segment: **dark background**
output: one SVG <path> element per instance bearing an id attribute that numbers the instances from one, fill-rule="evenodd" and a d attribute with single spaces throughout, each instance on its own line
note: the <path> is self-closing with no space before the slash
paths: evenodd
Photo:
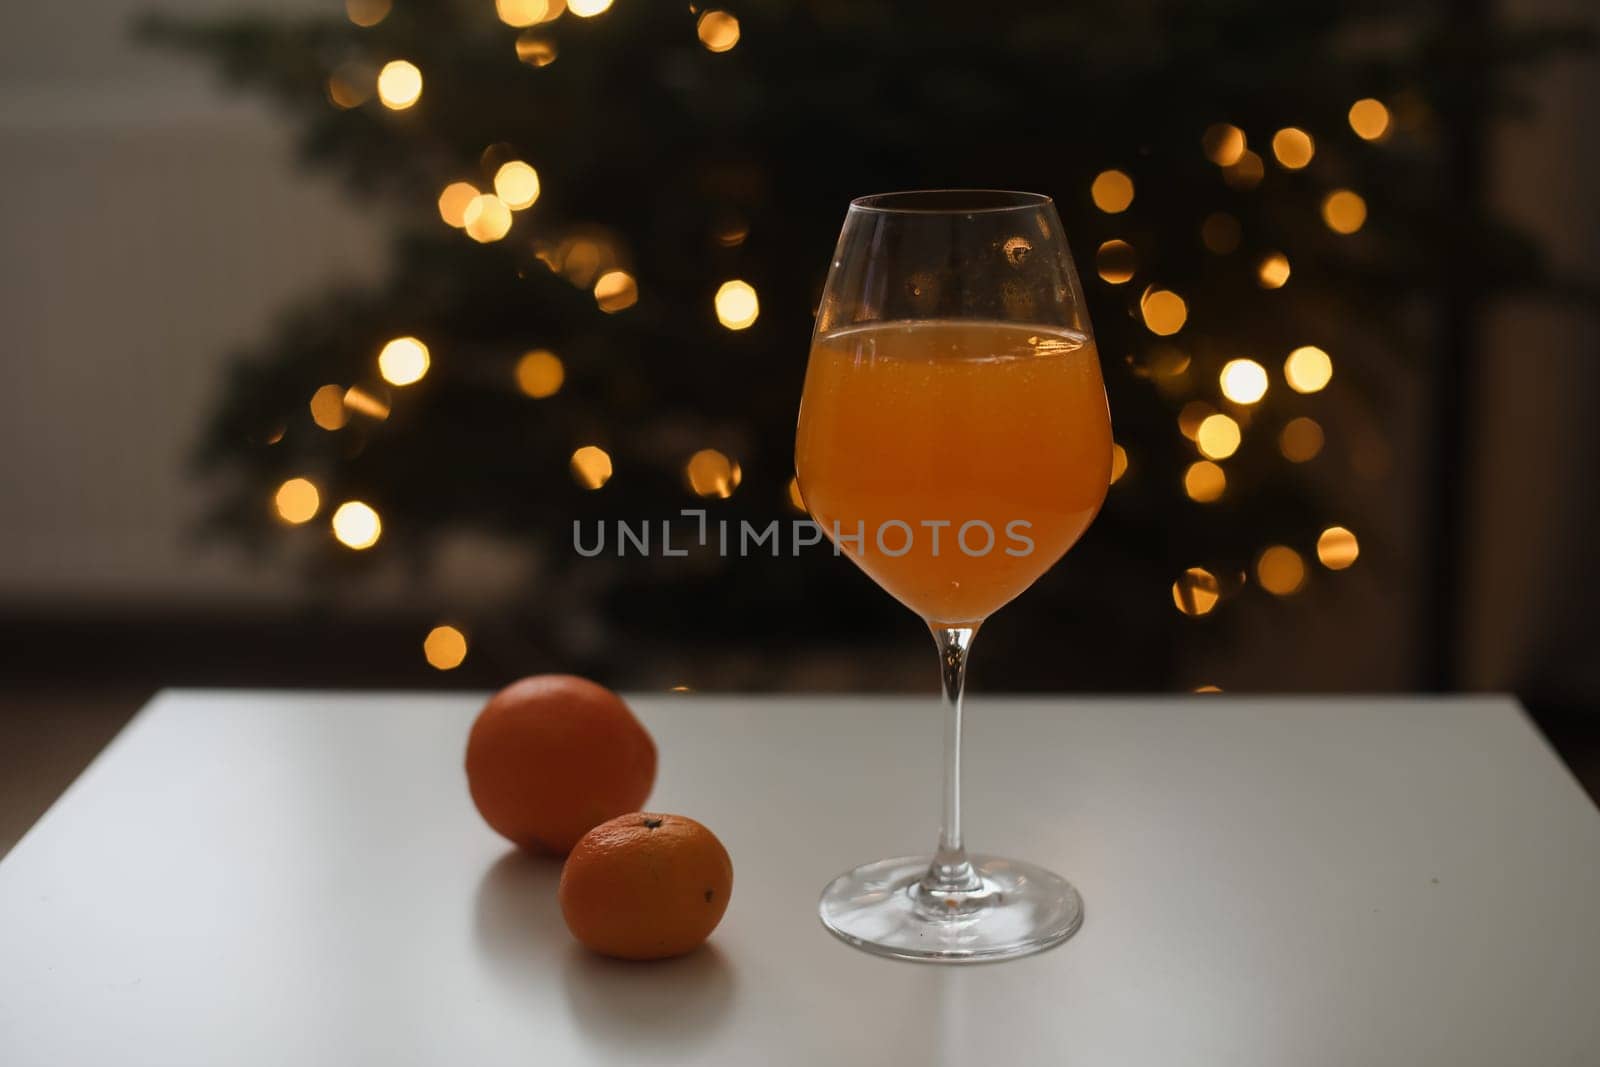
<path id="1" fill-rule="evenodd" d="M 565 16 L 529 31 L 558 49 L 548 68 L 525 65 L 489 0 L 398 4 L 374 27 L 352 26 L 336 0 L 304 0 L 257 15 L 239 2 L 97 3 L 27 12 L 5 42 L 1 230 L 6 236 L 0 603 L 0 848 L 7 844 L 149 693 L 167 684 L 490 688 L 535 670 L 576 670 L 623 689 L 934 689 L 933 662 L 918 622 L 825 550 L 799 560 L 581 561 L 570 548 L 571 520 L 658 519 L 701 505 L 715 518 L 787 521 L 793 414 L 817 289 L 849 197 L 899 187 L 998 184 L 1055 196 L 1090 299 L 1119 441 L 1130 460 L 1097 524 L 1063 564 L 984 628 L 972 681 L 982 690 L 1307 692 L 1508 690 L 1518 694 L 1593 793 L 1596 789 L 1594 602 L 1600 358 L 1593 298 L 1600 262 L 1593 126 L 1600 79 L 1583 4 L 1544 2 L 1341 5 L 1333 12 L 1256 3 L 1032 4 L 766 2 L 724 6 L 741 20 L 737 47 L 711 54 L 683 6 L 623 0 L 594 20 Z M 486 180 L 511 155 L 537 165 L 544 192 L 504 239 L 479 245 L 442 223 L 434 200 L 450 180 Z M 1245 427 L 1222 500 L 1199 504 L 1182 487 L 1196 448 L 1177 430 L 1177 412 L 1195 399 L 1217 405 Z M 330 76 L 369 94 L 375 66 L 395 55 L 417 60 L 426 81 L 414 109 L 330 102 Z M 318 428 L 306 402 L 323 383 L 366 386 L 390 403 L 389 417 Z M 570 253 L 583 239 L 637 279 L 638 303 L 607 315 Z M 373 370 L 383 340 L 412 332 L 429 340 L 433 364 L 421 384 L 388 389 Z M 1259 183 L 1238 183 L 1205 155 L 1201 135 L 1216 122 L 1236 123 L 1264 162 Z M 384 517 L 384 539 L 364 553 L 337 544 L 326 518 L 342 498 L 370 500 Z M 1304 342 L 1328 349 L 1336 370 L 1328 389 L 1303 397 L 1285 387 L 1283 355 Z M 568 378 L 555 398 L 521 397 L 511 367 L 531 347 L 559 352 Z M 1259 405 L 1230 405 L 1217 394 L 1219 366 L 1240 355 L 1260 361 L 1273 384 Z M 738 461 L 742 480 L 727 499 L 697 497 L 683 467 L 703 447 Z M 729 277 L 757 287 L 762 315 L 748 331 L 720 327 L 710 296 Z M 1146 329 L 1138 297 L 1151 285 L 1184 293 L 1190 320 L 1169 340 Z M 306 475 L 324 492 L 316 519 L 293 527 L 272 513 L 276 485 Z M 1264 589 L 1256 561 L 1268 545 L 1294 548 L 1307 577 L 1291 594 Z M 1315 417 L 1327 439 L 1316 460 L 1289 464 L 1274 441 L 1293 417 Z M 1350 236 L 1321 223 L 1320 198 L 1340 187 L 1361 192 L 1369 218 Z M 1205 567 L 1224 596 L 1206 615 L 1185 614 L 1172 589 L 1190 567 Z M 1318 563 L 1317 532 L 1336 523 L 1356 531 L 1362 554 L 1346 571 Z M 567 459 L 579 444 L 603 444 L 617 473 L 597 491 L 574 480 Z M 423 635 L 444 623 L 466 634 L 466 661 L 444 672 L 424 658 Z M 1097 275 L 1097 246 L 1114 238 L 1138 250 L 1134 280 L 1115 286 Z M 1130 174 L 1137 194 L 1126 212 L 1099 210 L 1089 188 L 1109 168 Z M 1311 165 L 1292 171 L 1273 157 L 1272 133 L 1293 125 L 1316 139 Z M 1344 119 L 1353 100 L 1383 99 L 1393 126 L 1369 144 Z M 1240 222 L 1239 248 L 1208 252 L 1199 227 L 1217 211 Z M 1281 290 L 1256 283 L 1260 259 L 1281 250 L 1294 266 Z"/>

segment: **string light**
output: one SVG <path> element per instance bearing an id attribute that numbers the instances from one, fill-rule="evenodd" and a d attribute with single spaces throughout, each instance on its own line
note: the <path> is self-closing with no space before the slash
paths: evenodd
<path id="1" fill-rule="evenodd" d="M 1201 616 L 1211 613 L 1220 599 L 1220 586 L 1215 575 L 1202 567 L 1190 567 L 1172 585 L 1172 596 L 1176 607 L 1181 613 L 1191 616 Z"/>
<path id="2" fill-rule="evenodd" d="M 378 94 L 383 105 L 392 110 L 405 110 L 413 106 L 421 96 L 423 85 L 422 74 L 418 67 L 406 60 L 394 60 L 385 64 L 379 74 L 377 82 Z"/>
<path id="3" fill-rule="evenodd" d="M 1303 587 L 1306 576 L 1305 563 L 1299 554 L 1287 546 L 1273 545 L 1264 550 L 1258 558 L 1256 564 L 1257 579 L 1263 588 L 1277 596 L 1288 596 L 1297 592 Z"/>
<path id="4" fill-rule="evenodd" d="M 466 213 L 470 205 L 480 194 L 479 190 L 470 183 L 463 181 L 457 181 L 446 186 L 439 196 L 437 204 L 439 213 L 443 221 L 451 227 L 460 229 L 466 226 Z"/>
<path id="5" fill-rule="evenodd" d="M 1258 185 L 1264 176 L 1264 163 L 1259 155 L 1247 148 L 1234 164 L 1223 168 L 1223 180 L 1229 187 L 1240 190 L 1249 190 Z"/>
<path id="6" fill-rule="evenodd" d="M 612 460 L 608 453 L 597 446 L 589 445 L 578 448 L 571 456 L 570 465 L 574 477 L 583 489 L 598 490 L 610 480 L 613 474 Z"/>
<path id="7" fill-rule="evenodd" d="M 1321 426 L 1313 419 L 1303 416 L 1290 420 L 1280 433 L 1279 446 L 1281 454 L 1291 462 L 1298 463 L 1308 462 L 1319 454 L 1324 445 L 1324 436 Z"/>
<path id="8" fill-rule="evenodd" d="M 723 283 L 717 290 L 714 300 L 715 313 L 721 325 L 730 330 L 744 330 L 754 323 L 759 315 L 759 302 L 756 290 L 746 282 L 735 279 Z"/>
<path id="9" fill-rule="evenodd" d="M 1226 255 L 1237 249 L 1241 239 L 1241 229 L 1238 219 L 1227 212 L 1212 212 L 1204 221 L 1201 228 L 1202 242 L 1209 252 L 1220 255 Z"/>
<path id="10" fill-rule="evenodd" d="M 495 174 L 493 183 L 496 195 L 513 211 L 526 209 L 538 199 L 541 190 L 539 176 L 533 167 L 520 160 L 512 160 L 501 165 Z"/>
<path id="11" fill-rule="evenodd" d="M 603 312 L 612 313 L 623 310 L 634 305 L 638 300 L 637 284 L 633 276 L 622 270 L 613 270 L 603 274 L 595 281 L 593 292 L 598 306 Z"/>
<path id="12" fill-rule="evenodd" d="M 1226 459 L 1236 452 L 1242 440 L 1239 424 L 1227 414 L 1218 413 L 1207 416 L 1196 429 L 1195 442 L 1201 453 L 1208 458 L 1214 460 Z"/>
<path id="13" fill-rule="evenodd" d="M 1096 253 L 1097 272 L 1100 278 L 1110 284 L 1116 285 L 1125 283 L 1133 278 L 1137 265 L 1137 258 L 1134 248 L 1126 241 L 1114 239 L 1102 243 Z"/>
<path id="14" fill-rule="evenodd" d="M 1227 483 L 1225 471 L 1218 465 L 1207 460 L 1200 460 L 1192 464 L 1186 469 L 1183 481 L 1185 492 L 1192 500 L 1201 503 L 1214 502 L 1223 496 Z"/>
<path id="15" fill-rule="evenodd" d="M 358 500 L 351 500 L 341 504 L 332 515 L 331 524 L 334 535 L 339 542 L 354 550 L 365 550 L 375 544 L 381 536 L 382 524 L 378 514 L 370 505 Z"/>
<path id="16" fill-rule="evenodd" d="M 1350 128 L 1361 138 L 1368 141 L 1378 141 L 1385 137 L 1389 130 L 1391 121 L 1389 109 L 1380 101 L 1374 98 L 1364 98 L 1352 104 L 1347 115 Z"/>
<path id="17" fill-rule="evenodd" d="M 302 476 L 285 480 L 274 495 L 274 505 L 279 516 L 286 522 L 297 525 L 310 521 L 317 513 L 320 507 L 320 494 L 314 483 Z"/>
<path id="18" fill-rule="evenodd" d="M 1366 203 L 1360 195 L 1347 189 L 1339 189 L 1328 194 L 1322 202 L 1321 211 L 1325 224 L 1332 230 L 1340 234 L 1349 235 L 1358 232 L 1364 224 L 1367 213 Z"/>
<path id="19" fill-rule="evenodd" d="M 731 496 L 742 480 L 742 472 L 739 465 L 723 453 L 714 449 L 703 449 L 692 455 L 685 467 L 685 476 L 691 490 L 698 496 L 726 499 Z"/>
<path id="20" fill-rule="evenodd" d="M 1333 371 L 1331 357 L 1319 347 L 1307 345 L 1294 349 L 1285 360 L 1284 373 L 1287 384 L 1296 392 L 1306 394 L 1318 392 L 1327 386 L 1331 379 Z"/>
<path id="21" fill-rule="evenodd" d="M 1266 289 L 1277 289 L 1286 284 L 1291 274 L 1291 265 L 1284 253 L 1273 251 L 1264 256 L 1258 265 L 1257 272 L 1258 285 Z"/>
<path id="22" fill-rule="evenodd" d="M 1271 145 L 1273 153 L 1280 166 L 1290 170 L 1301 170 L 1309 164 L 1315 154 L 1315 145 L 1312 137 L 1303 130 L 1296 127 L 1288 127 L 1277 131 L 1272 140 Z"/>
<path id="23" fill-rule="evenodd" d="M 377 25 L 390 13 L 392 5 L 391 0 L 345 0 L 345 9 L 349 21 L 358 26 L 365 28 Z"/>
<path id="24" fill-rule="evenodd" d="M 1318 539 L 1316 548 L 1320 562 L 1330 570 L 1342 570 L 1352 566 L 1359 556 L 1359 544 L 1354 533 L 1347 528 L 1335 525 L 1324 529 Z"/>
<path id="25" fill-rule="evenodd" d="M 1128 468 L 1128 458 L 1126 450 L 1119 444 L 1113 443 L 1112 448 L 1110 479 L 1111 484 L 1117 483 L 1124 475 Z"/>
<path id="26" fill-rule="evenodd" d="M 613 0 L 568 0 L 567 7 L 574 15 L 583 18 L 590 18 L 601 14 L 609 9 L 612 5 Z"/>
<path id="27" fill-rule="evenodd" d="M 1096 207 L 1103 212 L 1110 214 L 1117 214 L 1126 210 L 1131 204 L 1134 198 L 1134 186 L 1130 177 L 1120 170 L 1111 169 L 1102 172 L 1095 177 L 1091 186 L 1091 197 Z"/>
<path id="28" fill-rule="evenodd" d="M 711 10 L 703 13 L 697 21 L 696 31 L 699 39 L 706 49 L 714 53 L 727 52 L 736 46 L 740 38 L 740 27 L 738 19 L 726 11 Z"/>
<path id="29" fill-rule="evenodd" d="M 405 386 L 415 383 L 425 376 L 430 366 L 430 354 L 426 345 L 415 337 L 406 336 L 393 339 L 385 344 L 378 356 L 378 369 L 384 380 L 395 386 Z"/>
<path id="30" fill-rule="evenodd" d="M 510 207 L 495 194 L 483 194 L 474 198 L 468 205 L 463 214 L 464 227 L 467 234 L 478 243 L 488 243 L 500 240 L 509 232 L 513 221 Z"/>
<path id="31" fill-rule="evenodd" d="M 429 665 L 441 671 L 454 669 L 463 663 L 467 654 L 467 642 L 464 634 L 452 625 L 439 625 L 430 630 L 423 642 L 424 656 Z"/>
<path id="32" fill-rule="evenodd" d="M 1159 336 L 1169 336 L 1181 330 L 1187 318 L 1187 304 L 1178 294 L 1169 290 L 1149 289 L 1141 299 L 1141 311 L 1146 327 Z"/>
<path id="33" fill-rule="evenodd" d="M 529 30 L 518 35 L 515 46 L 518 59 L 525 64 L 538 68 L 547 66 L 555 61 L 558 56 L 558 49 L 554 41 L 538 32 Z"/>
<path id="34" fill-rule="evenodd" d="M 1218 123 L 1207 127 L 1202 136 L 1202 146 L 1207 157 L 1211 162 L 1221 167 L 1228 167 L 1237 163 L 1246 151 L 1247 143 L 1244 132 L 1236 126 L 1225 123 Z"/>
<path id="35" fill-rule="evenodd" d="M 1219 383 L 1224 396 L 1235 403 L 1249 405 L 1260 401 L 1268 390 L 1268 377 L 1265 367 L 1253 360 L 1242 358 L 1228 361 L 1223 367 L 1219 375 Z"/>
<path id="36" fill-rule="evenodd" d="M 538 399 L 547 398 L 559 392 L 565 377 L 563 362 L 552 352 L 541 349 L 527 352 L 518 361 L 515 368 L 515 378 L 520 391 L 530 397 Z"/>

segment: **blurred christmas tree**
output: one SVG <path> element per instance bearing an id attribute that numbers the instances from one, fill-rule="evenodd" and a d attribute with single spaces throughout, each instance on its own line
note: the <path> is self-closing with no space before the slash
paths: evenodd
<path id="1" fill-rule="evenodd" d="M 300 540 L 319 578 L 355 579 L 381 556 L 428 566 L 443 539 L 464 528 L 505 535 L 537 554 L 524 611 L 480 618 L 445 594 L 424 608 L 499 632 L 505 659 L 529 670 L 563 664 L 625 685 L 726 680 L 711 662 L 732 655 L 777 685 L 793 646 L 885 640 L 904 611 L 824 548 L 794 558 L 582 559 L 572 550 L 573 521 L 665 519 L 702 504 L 716 521 L 791 519 L 792 432 L 813 310 L 847 201 L 868 191 L 949 186 L 1029 188 L 1055 196 L 1086 282 L 1122 456 L 1105 514 L 1067 563 L 1007 610 L 1006 640 L 984 644 L 977 670 L 1001 686 L 1129 688 L 1181 684 L 1174 650 L 1195 625 L 1316 596 L 1308 580 L 1354 561 L 1356 534 L 1329 530 L 1340 486 L 1360 467 L 1324 390 L 1337 366 L 1348 404 L 1361 404 L 1362 363 L 1445 351 L 1463 305 L 1505 285 L 1545 283 L 1533 249 L 1483 215 L 1472 190 L 1476 129 L 1509 96 L 1506 73 L 1578 38 L 1564 29 L 1494 27 L 1445 3 L 1298 5 L 1272 0 L 1017 2 L 1000 14 L 956 0 L 750 0 L 729 11 L 649 0 L 347 0 L 346 18 L 149 19 L 146 35 L 212 57 L 232 83 L 273 95 L 297 117 L 305 160 L 340 174 L 353 194 L 398 205 L 392 272 L 381 290 L 320 294 L 234 367 L 202 450 L 218 480 L 210 530 L 262 549 Z M 1082 651 L 1064 671 L 1058 649 Z"/>

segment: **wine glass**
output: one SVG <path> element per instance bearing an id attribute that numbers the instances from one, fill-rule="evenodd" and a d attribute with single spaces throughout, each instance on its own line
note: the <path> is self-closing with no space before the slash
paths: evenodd
<path id="1" fill-rule="evenodd" d="M 945 764 L 942 827 L 934 855 L 883 860 L 847 871 L 821 895 L 820 919 L 838 937 L 871 953 L 918 960 L 977 963 L 1041 951 L 1070 937 L 1082 923 L 1082 900 L 1066 879 L 1033 864 L 966 853 L 959 817 L 963 678 L 973 638 L 986 618 L 1026 589 L 1076 542 L 1096 515 L 1111 481 L 1110 415 L 1083 297 L 1053 202 L 1043 195 L 993 190 L 935 190 L 872 195 L 851 202 L 831 267 L 813 336 L 798 424 L 796 462 L 801 497 L 822 530 L 876 582 L 926 621 L 938 646 L 945 718 Z"/>

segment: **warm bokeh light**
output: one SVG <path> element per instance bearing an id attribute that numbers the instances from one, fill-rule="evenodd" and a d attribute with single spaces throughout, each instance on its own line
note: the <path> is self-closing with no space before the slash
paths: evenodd
<path id="1" fill-rule="evenodd" d="M 1156 343 L 1127 355 L 1125 361 L 1131 372 L 1138 377 L 1171 384 L 1186 373 L 1191 363 L 1191 358 L 1187 352 L 1173 344 Z"/>
<path id="2" fill-rule="evenodd" d="M 1114 239 L 1102 243 L 1096 252 L 1096 264 L 1099 277 L 1110 284 L 1124 284 L 1133 278 L 1137 267 L 1137 258 L 1134 248 L 1126 241 Z"/>
<path id="3" fill-rule="evenodd" d="M 1134 186 L 1130 177 L 1120 170 L 1111 169 L 1102 172 L 1096 176 L 1091 187 L 1091 197 L 1096 207 L 1104 213 L 1115 214 L 1125 211 L 1131 204 L 1134 198 Z"/>
<path id="4" fill-rule="evenodd" d="M 1196 502 L 1205 503 L 1213 502 L 1221 498 L 1226 490 L 1226 475 L 1222 467 L 1207 460 L 1200 460 L 1190 465 L 1185 472 L 1183 482 L 1186 495 Z"/>
<path id="5" fill-rule="evenodd" d="M 1289 260 L 1283 253 L 1274 251 L 1267 254 L 1260 261 L 1257 268 L 1257 279 L 1260 286 L 1267 289 L 1279 289 L 1290 279 L 1291 267 Z"/>
<path id="6" fill-rule="evenodd" d="M 1216 413 L 1206 417 L 1196 429 L 1195 443 L 1203 455 L 1212 460 L 1226 459 L 1236 452 L 1242 440 L 1240 425 L 1227 414 Z"/>
<path id="7" fill-rule="evenodd" d="M 613 0 L 568 0 L 567 5 L 568 9 L 576 16 L 583 18 L 593 17 L 606 11 L 612 6 Z"/>
<path id="8" fill-rule="evenodd" d="M 1271 144 L 1273 154 L 1280 165 L 1286 169 L 1295 170 L 1302 169 L 1310 163 L 1315 153 L 1314 141 L 1305 131 L 1296 127 L 1288 127 L 1278 131 L 1273 137 Z"/>
<path id="9" fill-rule="evenodd" d="M 1351 128 L 1362 140 L 1377 141 L 1385 137 L 1389 130 L 1391 119 L 1388 108 L 1380 101 L 1374 98 L 1364 98 L 1351 105 L 1348 114 L 1348 121 Z"/>
<path id="10" fill-rule="evenodd" d="M 1191 691 L 1196 694 L 1217 694 L 1223 692 L 1221 688 L 1215 685 L 1209 684 L 1195 686 Z"/>
<path id="11" fill-rule="evenodd" d="M 346 425 L 349 416 L 343 401 L 345 389 L 335 384 L 329 384 L 321 387 L 314 392 L 309 403 L 309 407 L 315 424 L 324 430 L 335 431 Z"/>
<path id="12" fill-rule="evenodd" d="M 558 0 L 554 3 L 550 0 L 495 0 L 496 12 L 501 21 L 509 26 L 520 28 L 531 26 L 557 17 L 565 9 L 565 4 Z"/>
<path id="13" fill-rule="evenodd" d="M 1259 184 L 1264 175 L 1264 163 L 1258 154 L 1247 149 L 1233 165 L 1222 168 L 1223 178 L 1225 183 L 1232 188 L 1240 190 L 1248 190 Z"/>
<path id="14" fill-rule="evenodd" d="M 685 466 L 685 477 L 692 492 L 701 497 L 729 498 L 738 486 L 742 478 L 740 466 L 723 453 L 714 449 L 703 449 L 693 454 Z"/>
<path id="15" fill-rule="evenodd" d="M 1324 436 L 1321 426 L 1314 419 L 1302 416 L 1288 422 L 1280 433 L 1279 442 L 1280 453 L 1291 462 L 1300 463 L 1306 462 L 1316 457 L 1324 447 Z"/>
<path id="16" fill-rule="evenodd" d="M 1209 252 L 1220 255 L 1225 255 L 1237 249 L 1241 239 L 1241 227 L 1237 218 L 1230 214 L 1221 211 L 1212 213 L 1204 220 L 1201 230 L 1202 242 Z"/>
<path id="17" fill-rule="evenodd" d="M 1202 145 L 1208 159 L 1214 164 L 1224 167 L 1231 166 L 1237 163 L 1245 152 L 1247 144 L 1244 132 L 1236 126 L 1225 123 L 1217 123 L 1208 127 L 1202 136 Z"/>
<path id="18" fill-rule="evenodd" d="M 381 421 L 389 416 L 391 409 L 386 398 L 353 385 L 344 393 L 343 400 L 344 406 L 349 410 Z"/>
<path id="19" fill-rule="evenodd" d="M 1211 612 L 1220 600 L 1220 587 L 1216 576 L 1204 568 L 1190 567 L 1172 584 L 1172 595 L 1176 608 L 1185 615 L 1202 616 Z"/>
<path id="20" fill-rule="evenodd" d="M 724 282 L 718 289 L 713 300 L 716 316 L 721 325 L 730 330 L 742 330 L 753 324 L 759 316 L 759 302 L 756 289 L 743 280 L 734 279 Z"/>
<path id="21" fill-rule="evenodd" d="M 406 336 L 393 339 L 385 344 L 378 357 L 378 368 L 383 379 L 393 385 L 402 386 L 413 384 L 426 375 L 430 365 L 430 354 L 426 344 L 414 337 Z"/>
<path id="22" fill-rule="evenodd" d="M 1185 404 L 1178 414 L 1178 426 L 1181 433 L 1187 438 L 1192 441 L 1196 439 L 1200 427 L 1204 420 L 1215 413 L 1215 408 L 1204 401 L 1194 400 Z"/>
<path id="23" fill-rule="evenodd" d="M 1326 528 L 1319 537 L 1316 545 L 1319 561 L 1330 570 L 1342 570 L 1351 566 L 1359 557 L 1359 543 L 1354 533 L 1345 527 L 1336 525 Z"/>
<path id="24" fill-rule="evenodd" d="M 457 181 L 446 186 L 439 196 L 437 203 L 439 213 L 444 222 L 454 228 L 463 228 L 466 224 L 465 215 L 470 205 L 480 194 L 479 190 L 470 183 L 463 181 Z"/>
<path id="25" fill-rule="evenodd" d="M 1255 563 L 1258 583 L 1269 592 L 1279 596 L 1287 596 L 1296 593 L 1303 587 L 1306 576 L 1306 567 L 1303 558 L 1291 548 L 1281 545 L 1273 545 L 1264 550 Z"/>
<path id="26" fill-rule="evenodd" d="M 574 477 L 582 487 L 591 490 L 597 490 L 606 484 L 613 475 L 613 467 L 611 458 L 607 452 L 597 446 L 589 445 L 578 448 L 571 456 L 570 465 Z"/>
<path id="27" fill-rule="evenodd" d="M 1289 354 L 1284 363 L 1284 376 L 1289 386 L 1298 393 L 1307 394 L 1318 392 L 1327 386 L 1331 379 L 1333 371 L 1331 358 L 1323 349 L 1308 345 L 1296 348 Z"/>
<path id="28" fill-rule="evenodd" d="M 522 210 L 530 206 L 538 199 L 541 189 L 538 174 L 532 166 L 520 160 L 513 160 L 505 163 L 497 170 L 493 182 L 496 195 L 512 210 Z"/>
<path id="29" fill-rule="evenodd" d="M 368 549 L 380 539 L 382 526 L 378 513 L 369 505 L 358 500 L 343 502 L 332 515 L 331 526 L 336 539 L 349 548 L 360 550 Z"/>
<path id="30" fill-rule="evenodd" d="M 391 110 L 404 110 L 414 106 L 422 92 L 423 83 L 421 71 L 412 63 L 406 60 L 393 60 L 384 65 L 378 76 L 377 87 L 381 102 Z"/>
<path id="31" fill-rule="evenodd" d="M 582 237 L 576 237 L 563 242 L 555 252 L 556 268 L 575 286 L 590 287 L 604 269 L 612 268 L 614 256 L 610 249 L 593 240 Z"/>
<path id="32" fill-rule="evenodd" d="M 1110 483 L 1114 484 L 1122 478 L 1128 469 L 1128 458 L 1126 450 L 1120 444 L 1112 443 L 1112 457 L 1110 479 Z"/>
<path id="33" fill-rule="evenodd" d="M 382 22 L 390 12 L 393 0 L 345 0 L 346 13 L 350 22 L 361 27 L 370 27 Z"/>
<path id="34" fill-rule="evenodd" d="M 428 633 L 423 642 L 424 655 L 430 666 L 440 670 L 451 670 L 461 665 L 467 654 L 467 642 L 464 634 L 455 627 L 447 624 L 437 626 Z"/>
<path id="35" fill-rule="evenodd" d="M 495 194 L 483 194 L 474 198 L 468 205 L 463 215 L 464 227 L 467 234 L 479 243 L 489 243 L 502 239 L 510 230 L 513 222 L 511 208 Z"/>
<path id="36" fill-rule="evenodd" d="M 1325 223 L 1331 230 L 1344 235 L 1354 234 L 1360 230 L 1364 224 L 1367 214 L 1366 201 L 1358 194 L 1345 188 L 1331 192 L 1322 202 L 1321 211 Z"/>
<path id="37" fill-rule="evenodd" d="M 704 47 L 714 53 L 726 52 L 736 46 L 740 38 L 740 27 L 738 19 L 730 13 L 719 10 L 711 10 L 703 13 L 697 21 L 697 34 Z"/>
<path id="38" fill-rule="evenodd" d="M 517 36 L 515 47 L 519 61 L 537 68 L 542 68 L 554 62 L 558 56 L 558 49 L 554 40 L 535 31 L 525 31 Z"/>
<path id="39" fill-rule="evenodd" d="M 1187 318 L 1187 305 L 1179 295 L 1169 290 L 1151 289 L 1141 298 L 1141 310 L 1145 324 L 1150 331 L 1161 336 L 1169 336 L 1181 330 Z"/>
<path id="40" fill-rule="evenodd" d="M 1269 382 L 1267 372 L 1262 365 L 1251 359 L 1240 358 L 1228 361 L 1223 367 L 1219 375 L 1219 382 L 1223 395 L 1235 403 L 1247 405 L 1256 403 L 1261 400 L 1267 391 Z"/>
<path id="41" fill-rule="evenodd" d="M 279 516 L 286 522 L 297 525 L 310 521 L 317 513 L 320 507 L 320 494 L 314 483 L 304 477 L 296 477 L 287 480 L 279 487 L 274 497 L 274 505 Z"/>
<path id="42" fill-rule="evenodd" d="M 564 366 L 558 356 L 546 349 L 528 351 L 518 361 L 515 368 L 515 377 L 519 390 L 529 397 L 542 399 L 555 395 L 563 385 L 565 377 Z"/>
<path id="43" fill-rule="evenodd" d="M 797 478 L 791 476 L 787 489 L 787 498 L 790 506 L 797 511 L 805 513 L 806 509 Z"/>
<path id="44" fill-rule="evenodd" d="M 638 300 L 637 284 L 632 275 L 620 270 L 613 270 L 603 274 L 595 281 L 593 292 L 598 308 L 607 313 L 614 313 L 633 306 Z"/>
<path id="45" fill-rule="evenodd" d="M 374 90 L 374 79 L 370 68 L 364 68 L 357 64 L 345 64 L 333 72 L 329 77 L 327 88 L 329 99 L 337 107 L 348 110 L 359 106 L 369 98 Z"/>

